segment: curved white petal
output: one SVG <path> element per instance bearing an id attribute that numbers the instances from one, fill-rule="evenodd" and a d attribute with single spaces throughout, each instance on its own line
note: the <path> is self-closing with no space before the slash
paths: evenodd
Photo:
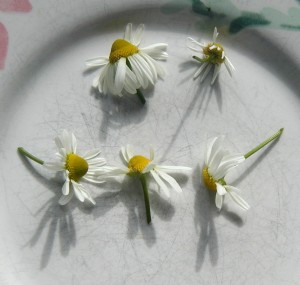
<path id="1" fill-rule="evenodd" d="M 222 195 L 218 195 L 220 194 L 216 193 L 215 200 L 216 207 L 220 210 L 221 210 L 224 198 L 224 196 Z"/>
<path id="2" fill-rule="evenodd" d="M 245 157 L 241 154 L 233 154 L 231 155 L 224 155 L 220 164 L 217 170 L 214 175 L 215 175 L 215 179 L 219 179 L 222 178 L 227 175 L 228 172 L 233 168 L 237 166 L 244 161 L 245 161 Z"/>
<path id="3" fill-rule="evenodd" d="M 98 156 L 99 154 L 100 156 L 101 150 L 98 148 L 96 148 L 85 152 L 82 157 L 87 160 L 92 159 Z"/>
<path id="4" fill-rule="evenodd" d="M 132 39 L 132 43 L 137 46 L 139 46 L 139 45 L 141 41 L 142 35 L 145 27 L 144 24 L 140 24 L 137 28 Z"/>
<path id="5" fill-rule="evenodd" d="M 229 186 L 226 187 L 228 191 L 227 191 L 230 196 L 234 202 L 244 210 L 246 210 L 250 209 L 250 205 L 240 196 L 236 193 L 234 192 L 236 188 L 232 186 L 227 185 Z"/>
<path id="6" fill-rule="evenodd" d="M 152 58 L 158 60 L 164 60 L 168 58 L 168 53 L 167 55 L 166 51 L 168 44 L 162 43 L 156 43 L 158 44 L 153 44 L 146 47 L 140 48 L 139 49 L 141 53 L 146 54 Z"/>
<path id="7" fill-rule="evenodd" d="M 156 171 L 161 178 L 162 178 L 170 184 L 173 189 L 179 193 L 183 192 L 182 191 L 181 187 L 180 186 L 174 178 L 162 171 L 160 171 L 156 170 Z"/>
<path id="8" fill-rule="evenodd" d="M 68 195 L 70 191 L 69 192 L 70 188 L 70 182 L 69 178 L 67 178 L 62 188 L 62 194 L 64 195 Z"/>
<path id="9" fill-rule="evenodd" d="M 84 202 L 84 198 L 85 199 L 83 194 L 81 193 L 81 189 L 80 184 L 76 183 L 75 181 L 71 180 L 71 183 L 73 187 L 74 192 L 76 197 L 79 201 Z"/>
<path id="10" fill-rule="evenodd" d="M 157 174 L 154 170 L 151 170 L 150 172 L 152 176 L 157 183 L 163 191 L 167 197 L 170 197 L 169 189 L 168 188 L 165 184 Z"/>

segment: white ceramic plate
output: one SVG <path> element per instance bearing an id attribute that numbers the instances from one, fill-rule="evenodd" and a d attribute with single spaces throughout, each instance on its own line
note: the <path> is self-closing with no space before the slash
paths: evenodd
<path id="1" fill-rule="evenodd" d="M 206 16 L 198 1 L 130 1 L 30 1 L 20 1 L 20 6 L 7 6 L 10 1 L 0 1 L 1 22 L 8 38 L 8 52 L 0 74 L 1 124 L 0 220 L 1 224 L 0 251 L 0 284 L 7 284 L 177 284 L 299 284 L 300 241 L 299 194 L 300 152 L 299 51 L 300 37 L 296 27 L 288 31 L 297 19 L 300 7 L 296 1 L 281 1 L 252 3 L 223 1 L 226 5 L 221 6 L 214 1 L 205 1 L 210 10 Z M 63 129 L 74 131 L 78 139 L 79 149 L 84 150 L 99 146 L 110 165 L 120 165 L 119 148 L 129 143 L 147 153 L 149 144 L 153 144 L 158 160 L 166 164 L 193 166 L 191 175 L 177 177 L 184 191 L 181 196 L 175 192 L 167 199 L 151 191 L 152 225 L 146 224 L 143 198 L 139 182 L 126 179 L 123 183 L 111 182 L 98 186 L 89 185 L 97 204 L 94 208 L 73 201 L 66 207 L 57 206 L 63 182 L 60 178 L 18 156 L 16 149 L 21 145 L 45 160 L 51 159 L 56 150 L 53 139 Z M 152 89 L 145 91 L 147 102 L 143 108 L 134 96 L 121 98 L 103 97 L 91 89 L 91 81 L 98 71 L 86 71 L 84 63 L 87 58 L 108 54 L 112 41 L 123 35 L 124 26 L 129 22 L 146 25 L 142 46 L 158 42 L 168 42 L 169 59 L 162 64 L 168 72 L 167 77 Z M 200 168 L 204 161 L 205 145 L 208 138 L 226 133 L 228 149 L 245 153 L 282 127 L 286 129 L 279 141 L 247 160 L 228 180 L 241 189 L 242 195 L 252 207 L 247 213 L 239 210 L 229 199 L 220 213 L 216 210 L 212 198 L 201 183 Z M 207 79 L 202 85 L 191 77 L 198 65 L 190 59 L 193 54 L 186 48 L 187 36 L 206 41 L 210 40 L 214 26 L 218 27 L 221 41 L 237 70 L 231 80 L 224 67 L 215 85 L 211 87 Z M 268 17 L 268 25 L 239 30 L 232 22 L 243 10 Z M 248 21 L 246 17 L 240 18 L 240 24 Z"/>

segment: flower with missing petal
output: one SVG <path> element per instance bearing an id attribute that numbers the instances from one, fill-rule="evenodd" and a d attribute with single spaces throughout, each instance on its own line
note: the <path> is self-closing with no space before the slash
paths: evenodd
<path id="1" fill-rule="evenodd" d="M 128 93 L 133 94 L 140 93 L 139 88 L 147 88 L 149 84 L 154 85 L 159 77 L 163 77 L 165 73 L 164 69 L 158 64 L 156 60 L 162 60 L 167 58 L 168 56 L 166 52 L 167 44 L 161 43 L 154 44 L 143 48 L 139 46 L 141 41 L 142 34 L 144 30 L 144 25 L 140 23 L 134 34 L 132 30 L 132 25 L 130 22 L 126 27 L 123 39 L 118 39 L 113 42 L 109 57 L 104 56 L 91 59 L 86 61 L 86 65 L 89 67 L 99 67 L 104 66 L 102 72 L 93 80 L 93 87 L 98 89 L 100 93 L 117 95 L 122 96 L 125 91 Z"/>
<path id="2" fill-rule="evenodd" d="M 121 148 L 121 153 L 125 163 L 125 167 L 116 167 L 104 166 L 104 172 L 98 177 L 112 177 L 121 175 L 136 176 L 140 178 L 143 188 L 144 193 L 145 203 L 147 214 L 147 220 L 149 224 L 151 220 L 149 199 L 148 190 L 146 180 L 146 175 L 150 174 L 168 198 L 170 196 L 169 187 L 173 189 L 178 192 L 183 192 L 180 186 L 174 178 L 166 172 L 183 171 L 191 170 L 191 167 L 177 166 L 168 166 L 160 165 L 154 162 L 154 153 L 153 149 L 150 149 L 150 153 L 148 157 L 141 155 L 133 155 L 131 150 L 129 146 Z"/>
<path id="3" fill-rule="evenodd" d="M 193 58 L 200 62 L 201 65 L 194 75 L 194 79 L 201 75 L 201 83 L 205 79 L 212 67 L 214 67 L 213 76 L 211 82 L 212 85 L 215 81 L 220 71 L 222 63 L 224 63 L 227 70 L 231 77 L 234 70 L 234 67 L 225 53 L 223 46 L 216 42 L 218 34 L 216 26 L 213 35 L 213 39 L 211 43 L 205 44 L 199 42 L 190 37 L 188 39 L 190 42 L 192 44 L 187 46 L 192 50 L 201 53 L 201 57 L 193 56 Z"/>
<path id="4" fill-rule="evenodd" d="M 236 193 L 238 190 L 237 188 L 227 184 L 225 180 L 225 176 L 234 168 L 244 161 L 245 159 L 244 155 L 238 153 L 232 154 L 222 148 L 222 144 L 225 136 L 215 137 L 209 144 L 208 143 L 206 157 L 205 166 L 202 171 L 203 179 L 205 186 L 210 190 L 216 193 L 215 199 L 215 203 L 218 209 L 221 210 L 224 198 L 227 193 L 237 205 L 241 207 L 242 209 L 247 210 L 250 208 L 247 202 L 245 201 Z"/>
<path id="5" fill-rule="evenodd" d="M 101 151 L 98 149 L 89 150 L 82 155 L 77 154 L 77 141 L 73 133 L 70 133 L 64 130 L 61 136 L 55 137 L 55 142 L 58 149 L 57 155 L 58 159 L 53 162 L 45 162 L 44 166 L 49 169 L 63 172 L 64 176 L 66 180 L 62 188 L 62 195 L 59 201 L 59 204 L 64 205 L 70 201 L 74 194 L 79 201 L 83 202 L 88 199 L 91 203 L 95 204 L 94 200 L 87 189 L 80 183 L 80 180 L 85 180 L 94 183 L 102 183 L 103 181 L 98 179 L 97 173 L 102 170 L 103 167 L 106 163 L 105 159 L 98 157 Z"/>

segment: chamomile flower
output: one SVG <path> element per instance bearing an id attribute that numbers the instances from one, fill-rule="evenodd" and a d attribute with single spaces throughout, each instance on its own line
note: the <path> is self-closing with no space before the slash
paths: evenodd
<path id="1" fill-rule="evenodd" d="M 65 205 L 71 200 L 74 195 L 79 201 L 83 202 L 87 200 L 94 204 L 96 203 L 89 192 L 79 181 L 84 180 L 94 183 L 102 183 L 103 181 L 98 178 L 98 172 L 101 171 L 106 162 L 103 158 L 99 157 L 100 153 L 100 149 L 95 149 L 88 151 L 81 155 L 77 154 L 77 140 L 73 133 L 64 130 L 62 134 L 54 139 L 58 150 L 56 154 L 57 158 L 54 162 L 45 162 L 33 156 L 22 148 L 18 149 L 20 153 L 24 155 L 47 168 L 64 174 L 65 182 L 62 188 L 62 195 L 59 201 L 59 205 Z"/>
<path id="2" fill-rule="evenodd" d="M 233 169 L 239 165 L 252 155 L 269 143 L 274 140 L 278 138 L 283 133 L 283 128 L 282 128 L 272 136 L 244 155 L 240 153 L 235 153 L 231 154 L 226 150 L 223 149 L 222 145 L 224 140 L 224 136 L 215 137 L 215 138 L 211 140 L 207 146 L 207 150 L 205 162 L 202 172 L 203 181 L 206 187 L 211 191 L 216 193 L 215 200 L 216 207 L 221 210 L 223 203 L 225 195 L 228 194 L 237 205 L 244 210 L 248 210 L 250 207 L 248 203 L 241 197 L 236 193 L 240 191 L 235 187 L 227 184 L 225 180 L 226 175 Z"/>
<path id="3" fill-rule="evenodd" d="M 169 56 L 166 52 L 167 44 L 163 43 L 157 43 L 143 48 L 139 46 L 141 41 L 142 36 L 144 29 L 144 25 L 140 24 L 134 33 L 132 30 L 132 23 L 127 24 L 123 38 L 115 40 L 112 45 L 110 55 L 107 57 L 103 56 L 94 58 L 86 61 L 86 65 L 89 67 L 99 67 L 103 66 L 103 70 L 93 81 L 93 87 L 98 89 L 100 93 L 122 96 L 125 92 L 138 95 L 143 102 L 144 98 L 139 89 L 141 87 L 145 89 L 150 85 L 154 85 L 157 81 L 159 77 L 163 78 L 165 74 L 164 69 L 158 64 L 156 60 L 164 60 Z"/>
<path id="4" fill-rule="evenodd" d="M 225 51 L 222 45 L 216 42 L 218 34 L 216 26 L 214 30 L 212 42 L 207 44 L 201 43 L 197 41 L 190 37 L 188 39 L 190 42 L 189 48 L 194 51 L 201 53 L 201 57 L 195 56 L 192 57 L 202 64 L 194 74 L 194 79 L 201 75 L 200 82 L 202 82 L 206 77 L 211 69 L 214 68 L 213 75 L 211 82 L 212 85 L 215 81 L 220 71 L 222 64 L 224 63 L 227 70 L 231 77 L 235 69 L 228 57 L 225 55 Z"/>
<path id="5" fill-rule="evenodd" d="M 241 154 L 237 153 L 233 154 L 229 154 L 227 150 L 223 150 L 222 145 L 225 136 L 215 137 L 208 145 L 207 150 L 205 164 L 202 173 L 205 186 L 210 190 L 216 193 L 215 199 L 215 203 L 218 209 L 221 210 L 224 198 L 227 193 L 241 208 L 245 210 L 249 209 L 249 205 L 237 194 L 237 188 L 226 184 L 225 177 L 233 168 L 237 166 L 245 160 L 245 157 Z"/>
<path id="6" fill-rule="evenodd" d="M 175 179 L 166 172 L 183 171 L 188 171 L 192 169 L 190 167 L 178 166 L 166 166 L 155 163 L 154 158 L 154 152 L 152 148 L 150 150 L 149 157 L 141 155 L 133 155 L 129 145 L 121 148 L 121 153 L 125 163 L 125 167 L 116 167 L 104 166 L 104 172 L 100 176 L 101 178 L 106 177 L 112 177 L 121 175 L 136 176 L 140 178 L 143 187 L 147 217 L 147 222 L 150 223 L 151 221 L 150 207 L 147 184 L 146 179 L 146 175 L 150 174 L 156 182 L 160 188 L 165 194 L 168 198 L 170 196 L 169 187 L 177 192 L 181 193 L 182 189 Z"/>

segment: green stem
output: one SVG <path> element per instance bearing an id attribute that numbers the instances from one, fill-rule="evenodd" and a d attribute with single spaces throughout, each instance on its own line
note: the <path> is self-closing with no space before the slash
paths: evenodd
<path id="1" fill-rule="evenodd" d="M 282 128 L 273 135 L 264 141 L 260 144 L 244 155 L 245 159 L 246 159 L 255 153 L 269 143 L 274 140 L 278 138 L 282 133 L 284 129 L 285 128 Z"/>
<path id="2" fill-rule="evenodd" d="M 147 102 L 146 101 L 142 93 L 138 88 L 136 91 L 136 94 L 139 99 L 143 105 Z M 126 57 L 126 64 L 129 68 L 132 72 L 132 67 L 128 59 Z"/>
<path id="3" fill-rule="evenodd" d="M 142 185 L 144 196 L 145 206 L 146 210 L 147 222 L 149 225 L 151 222 L 151 214 L 149 198 L 148 190 L 147 185 L 146 178 L 144 174 L 140 175 L 140 180 Z"/>
<path id="4" fill-rule="evenodd" d="M 26 151 L 23 147 L 18 147 L 18 149 L 17 149 L 19 153 L 38 163 L 42 165 L 44 164 L 44 161 L 36 157 L 30 153 Z"/>
<path id="5" fill-rule="evenodd" d="M 208 57 L 203 59 L 198 57 L 199 56 L 193 56 L 193 60 L 194 59 L 202 63 L 207 62 L 211 59 Z"/>

